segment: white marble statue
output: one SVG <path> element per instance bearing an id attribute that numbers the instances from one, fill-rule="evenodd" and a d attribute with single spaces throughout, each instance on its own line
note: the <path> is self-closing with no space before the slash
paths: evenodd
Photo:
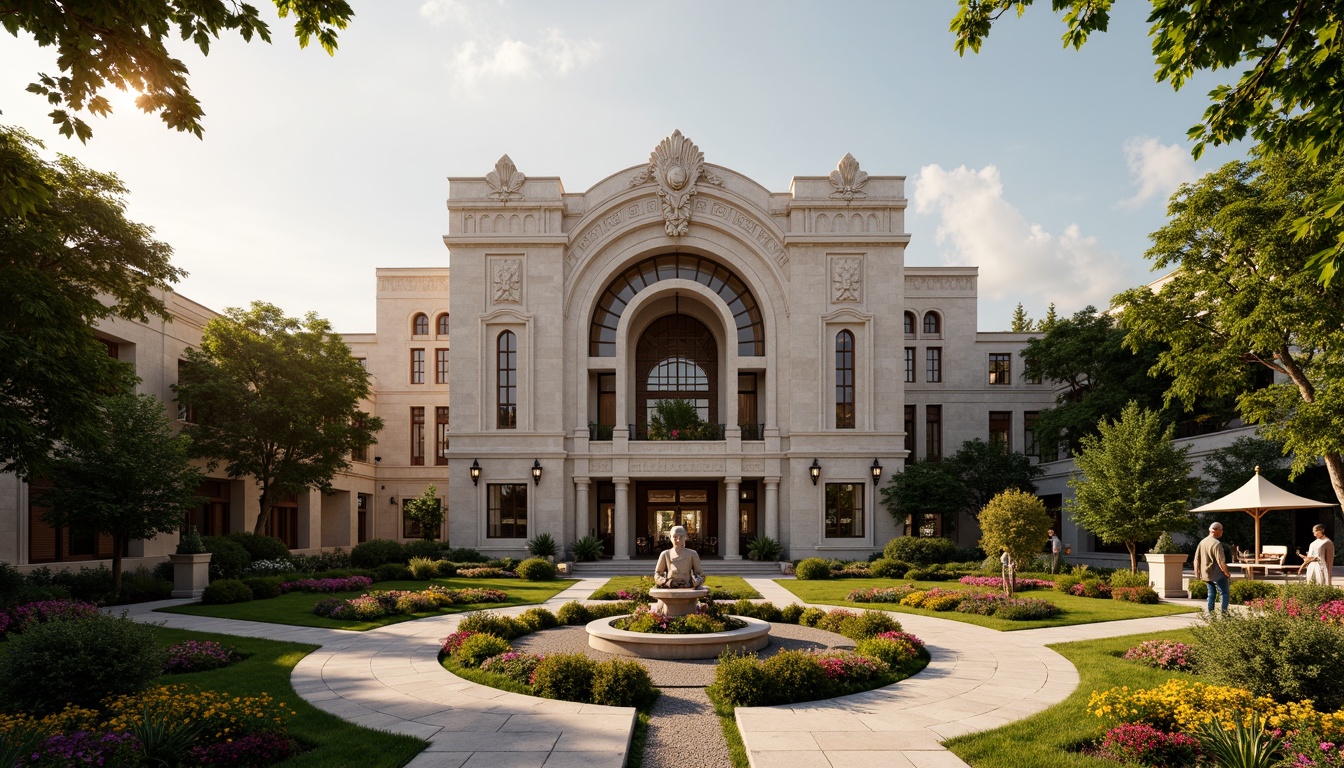
<path id="1" fill-rule="evenodd" d="M 696 588 L 701 586 L 705 580 L 699 556 L 695 550 L 687 549 L 685 545 L 688 537 L 687 530 L 681 526 L 674 526 L 670 532 L 672 547 L 660 553 L 655 569 L 654 580 L 657 588 Z"/>

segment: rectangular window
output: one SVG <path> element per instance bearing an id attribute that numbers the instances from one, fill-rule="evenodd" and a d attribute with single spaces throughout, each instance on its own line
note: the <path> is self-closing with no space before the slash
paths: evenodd
<path id="1" fill-rule="evenodd" d="M 279 539 L 290 549 L 295 549 L 299 547 L 298 534 L 298 518 L 299 506 L 297 496 L 290 496 L 276 501 L 273 505 L 265 530 L 266 535 Z"/>
<path id="2" fill-rule="evenodd" d="M 368 523 L 368 512 L 371 506 L 371 494 L 357 494 L 357 543 L 362 543 L 368 540 L 369 536 Z"/>
<path id="3" fill-rule="evenodd" d="M 419 521 L 406 516 L 406 504 L 415 499 L 402 499 L 403 538 L 414 539 L 425 539 L 424 531 Z M 436 498 L 435 503 L 436 507 L 442 508 L 442 500 Z M 442 538 L 436 533 L 434 539 Z"/>
<path id="4" fill-rule="evenodd" d="M 410 407 L 410 466 L 424 466 L 424 443 L 425 421 L 425 407 Z"/>
<path id="5" fill-rule="evenodd" d="M 436 422 L 436 442 L 435 465 L 448 465 L 449 435 L 449 406 L 439 406 L 435 408 Z"/>
<path id="6" fill-rule="evenodd" d="M 836 336 L 836 360 L 835 377 L 836 405 L 835 428 L 840 429 L 855 429 L 855 342 L 853 334 L 847 330 L 841 330 Z"/>
<path id="7" fill-rule="evenodd" d="M 517 343 L 515 333 L 507 330 L 499 334 L 496 342 L 497 346 L 496 393 L 497 408 L 496 429 L 517 429 Z"/>
<path id="8" fill-rule="evenodd" d="M 523 539 L 527 538 L 527 487 L 525 483 L 518 484 L 487 484 L 488 502 L 488 538 L 502 538 Z"/>
<path id="9" fill-rule="evenodd" d="M 1005 452 L 1011 450 L 1010 440 L 1012 417 L 1012 412 L 993 411 L 989 413 L 989 442 L 1000 447 Z"/>
<path id="10" fill-rule="evenodd" d="M 907 346 L 904 350 L 904 383 L 914 383 L 916 380 L 915 362 L 916 348 Z"/>
<path id="11" fill-rule="evenodd" d="M 904 405 L 904 425 L 905 437 L 904 446 L 908 453 L 907 461 L 914 461 L 915 457 L 916 435 L 916 406 L 912 405 Z"/>
<path id="12" fill-rule="evenodd" d="M 449 349 L 436 349 L 436 384 L 447 384 L 449 381 Z"/>
<path id="13" fill-rule="evenodd" d="M 351 456 L 352 461 L 368 463 L 368 446 L 361 446 L 352 449 Z M 355 419 L 355 425 L 360 428 L 364 428 L 364 423 L 362 419 Z"/>
<path id="14" fill-rule="evenodd" d="M 926 349 L 926 381 L 932 383 L 937 383 L 942 382 L 941 351 L 941 347 L 930 347 Z"/>
<path id="15" fill-rule="evenodd" d="M 1039 416 L 1039 412 L 1035 411 L 1026 411 L 1023 416 L 1024 428 L 1023 451 L 1025 455 L 1032 456 L 1039 456 L 1039 448 L 1037 444 L 1035 433 L 1035 424 Z"/>
<path id="16" fill-rule="evenodd" d="M 411 349 L 410 384 L 425 384 L 425 349 Z"/>
<path id="17" fill-rule="evenodd" d="M 989 385 L 1007 385 L 1011 383 L 1011 353 L 989 353 Z"/>
<path id="18" fill-rule="evenodd" d="M 757 378 L 757 373 L 738 373 L 738 421 L 741 428 L 741 436 L 743 440 L 764 440 L 763 424 L 758 423 Z"/>
<path id="19" fill-rule="evenodd" d="M 183 533 L 187 531 L 193 525 L 201 536 L 223 535 L 228 533 L 230 513 L 230 489 L 229 482 L 224 480 L 204 479 L 197 485 L 196 494 L 200 500 L 199 506 L 187 513 Z"/>
<path id="20" fill-rule="evenodd" d="M 864 536 L 864 484 L 854 483 L 826 483 L 825 538 L 858 538 Z"/>
<path id="21" fill-rule="evenodd" d="M 938 461 L 942 459 L 941 444 L 941 405 L 926 405 L 926 452 L 925 459 L 931 461 Z"/>
<path id="22" fill-rule="evenodd" d="M 183 405 L 179 403 L 177 414 L 177 419 L 187 423 L 197 423 L 195 407 Z M 183 380 L 183 371 L 186 361 L 178 359 L 177 363 L 178 379 L 178 383 L 181 384 Z"/>

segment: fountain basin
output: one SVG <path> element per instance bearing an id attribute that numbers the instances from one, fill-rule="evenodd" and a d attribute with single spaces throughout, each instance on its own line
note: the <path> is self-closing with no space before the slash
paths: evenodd
<path id="1" fill-rule="evenodd" d="M 670 618 L 696 613 L 699 599 L 710 595 L 710 589 L 704 586 L 695 588 L 653 588 L 648 591 L 651 598 L 658 601 L 654 610 Z"/>
<path id="2" fill-rule="evenodd" d="M 747 623 L 747 627 L 716 633 L 692 634 L 663 634 L 634 632 L 613 628 L 610 623 L 627 616 L 619 616 L 594 620 L 586 625 L 590 647 L 603 652 L 649 659 L 704 659 L 717 658 L 726 650 L 737 652 L 753 652 L 769 646 L 769 623 L 755 618 L 737 616 L 733 617 Z"/>

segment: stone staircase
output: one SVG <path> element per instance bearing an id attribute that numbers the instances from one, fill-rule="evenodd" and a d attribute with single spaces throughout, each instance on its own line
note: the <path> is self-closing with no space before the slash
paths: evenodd
<path id="1" fill-rule="evenodd" d="M 574 563 L 572 567 L 572 578 L 609 578 L 615 576 L 638 575 L 652 575 L 656 561 L 652 559 L 632 559 L 630 560 L 600 560 L 596 562 Z M 708 575 L 731 575 L 746 578 L 779 578 L 783 575 L 778 562 L 760 562 L 743 559 L 734 560 L 704 559 L 701 564 Z"/>

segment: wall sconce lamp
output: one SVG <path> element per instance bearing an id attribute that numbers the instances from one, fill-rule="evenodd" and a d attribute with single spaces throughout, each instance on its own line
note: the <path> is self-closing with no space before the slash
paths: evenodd
<path id="1" fill-rule="evenodd" d="M 375 456 L 375 463 L 377 463 L 381 462 L 382 458 L 381 456 Z"/>
<path id="2" fill-rule="evenodd" d="M 481 473 L 481 468 L 477 460 L 475 458 L 469 470 L 470 476 L 474 486 L 478 485 Z"/>
<path id="3" fill-rule="evenodd" d="M 396 499 L 394 495 L 393 497 L 389 497 L 389 504 L 395 506 L 396 504 Z"/>
<path id="4" fill-rule="evenodd" d="M 539 485 L 543 470 L 542 466 L 537 459 L 534 459 L 534 463 L 531 468 L 531 473 L 534 480 L 534 485 Z"/>
<path id="5" fill-rule="evenodd" d="M 879 461 L 875 458 L 870 468 L 870 469 L 875 486 L 880 484 L 883 468 Z"/>
<path id="6" fill-rule="evenodd" d="M 816 486 L 821 473 L 821 466 L 815 457 L 808 470 L 813 485 Z"/>

